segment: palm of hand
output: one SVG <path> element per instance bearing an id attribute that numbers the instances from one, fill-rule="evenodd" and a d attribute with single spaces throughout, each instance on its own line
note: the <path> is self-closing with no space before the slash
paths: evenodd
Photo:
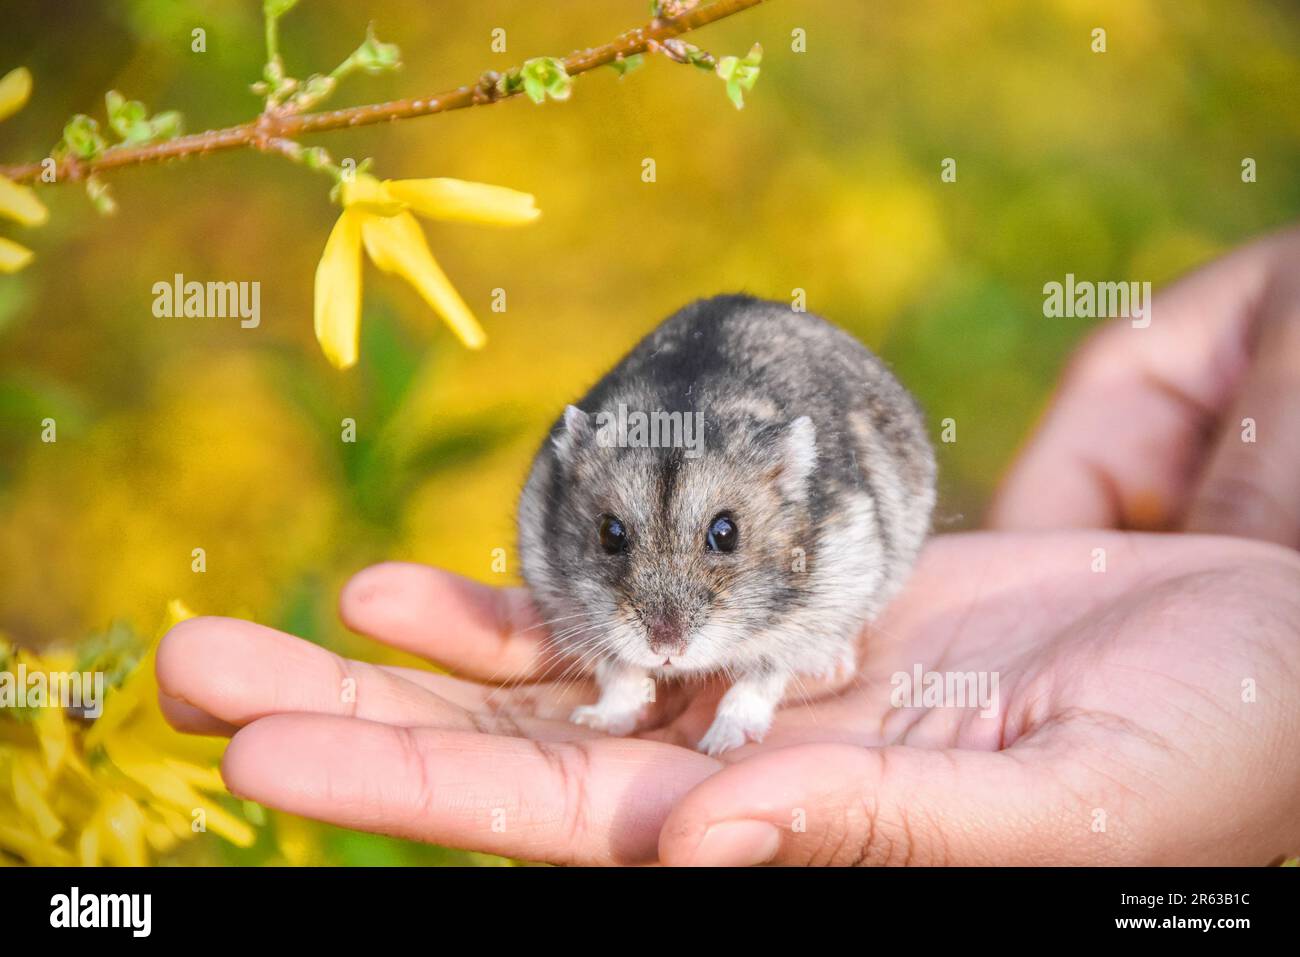
<path id="1" fill-rule="evenodd" d="M 223 767 L 232 791 L 273 806 L 351 826 L 521 857 L 562 862 L 696 861 L 713 824 L 745 821 L 780 831 L 772 856 L 781 861 L 1033 862 L 1185 859 L 1189 839 L 1224 859 L 1221 837 L 1237 835 L 1239 821 L 1225 820 L 1212 797 L 1266 771 L 1280 733 L 1300 720 L 1279 676 L 1299 668 L 1296 559 L 1281 549 L 1225 539 L 1084 532 L 1046 536 L 985 533 L 943 537 L 930 543 L 912 580 L 868 638 L 855 673 L 836 687 L 798 687 L 765 740 L 712 759 L 692 749 L 711 721 L 720 686 L 666 688 L 648 727 L 631 738 L 609 738 L 563 720 L 574 705 L 596 697 L 587 681 L 517 683 L 545 672 L 545 645 L 521 622 L 522 604 L 417 566 L 380 566 L 360 575 L 344 594 L 343 616 L 355 628 L 479 678 L 509 680 L 507 686 L 345 661 L 305 642 L 243 622 L 204 618 L 178 626 L 159 652 L 159 676 L 171 720 L 188 730 L 239 730 Z M 997 676 L 997 703 L 991 717 L 975 707 L 893 707 L 894 674 L 924 672 Z M 1236 804 L 1250 816 L 1295 813 L 1262 794 Z M 1234 860 L 1260 862 L 1278 851 L 1245 839 L 1233 844 Z M 1275 604 L 1286 597 L 1292 619 L 1254 620 L 1247 611 Z M 1176 830 L 1166 826 L 1171 801 L 1189 805 Z M 752 845 L 754 825 L 738 828 Z"/>

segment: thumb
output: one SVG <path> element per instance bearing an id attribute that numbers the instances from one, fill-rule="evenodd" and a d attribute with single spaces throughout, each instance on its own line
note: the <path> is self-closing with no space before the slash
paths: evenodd
<path id="1" fill-rule="evenodd" d="M 1300 302 L 1300 271 L 1289 271 L 1275 277 L 1259 307 L 1252 366 L 1240 388 L 1235 404 L 1224 417 L 1221 435 L 1187 512 L 1187 530 L 1261 539 L 1300 549 L 1300 444 L 1294 440 L 1300 432 Z"/>
<path id="2" fill-rule="evenodd" d="M 1026 865 L 1088 860 L 1083 845 L 1093 843 L 1089 812 L 1044 768 L 1008 751 L 929 750 L 903 746 L 869 748 L 818 743 L 770 751 L 728 767 L 697 785 L 672 809 L 659 835 L 659 857 L 664 864 L 696 866 L 945 864 L 950 865 Z"/>

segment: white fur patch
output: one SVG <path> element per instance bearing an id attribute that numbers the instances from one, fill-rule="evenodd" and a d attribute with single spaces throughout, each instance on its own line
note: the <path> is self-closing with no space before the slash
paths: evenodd
<path id="1" fill-rule="evenodd" d="M 806 496 L 809 479 L 817 465 L 816 427 L 808 416 L 800 416 L 789 423 L 781 437 L 782 449 L 782 467 L 777 480 L 783 494 L 791 500 L 802 501 Z"/>
<path id="2" fill-rule="evenodd" d="M 761 741 L 770 728 L 776 708 L 784 694 L 788 676 L 770 673 L 762 675 L 742 676 L 727 692 L 720 701 L 713 723 L 697 745 L 698 750 L 713 756 L 738 747 L 749 741 Z"/>
<path id="3" fill-rule="evenodd" d="M 595 676 L 601 691 L 599 699 L 594 705 L 578 706 L 570 716 L 570 722 L 587 726 L 616 736 L 629 734 L 636 729 L 647 705 L 653 700 L 654 679 L 643 669 L 629 667 L 605 658 L 595 669 Z"/>

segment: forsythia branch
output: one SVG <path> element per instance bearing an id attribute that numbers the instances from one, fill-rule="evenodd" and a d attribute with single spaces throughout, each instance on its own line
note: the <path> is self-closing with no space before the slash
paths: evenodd
<path id="1" fill-rule="evenodd" d="M 55 182 L 79 181 L 108 170 L 239 148 L 250 148 L 281 153 L 286 140 L 297 136 L 411 118 L 491 103 L 518 95 L 518 90 L 503 92 L 496 83 L 496 74 L 486 74 L 476 82 L 428 97 L 418 97 L 312 113 L 268 111 L 245 124 L 188 135 L 144 146 L 113 146 L 89 161 L 71 155 L 60 158 L 55 167 Z M 563 61 L 570 77 L 644 52 L 656 45 L 757 5 L 764 0 L 717 0 L 710 4 L 651 21 L 648 25 L 627 31 L 607 44 L 574 52 Z M 41 182 L 42 162 L 0 167 L 0 175 L 17 182 Z"/>

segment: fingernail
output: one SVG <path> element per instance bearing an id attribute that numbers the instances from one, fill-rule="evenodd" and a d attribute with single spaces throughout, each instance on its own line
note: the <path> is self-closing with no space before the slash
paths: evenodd
<path id="1" fill-rule="evenodd" d="M 692 866 L 751 866 L 770 862 L 776 855 L 780 846 L 780 833 L 772 824 L 756 821 L 730 821 L 712 825 L 706 831 L 690 860 Z"/>

